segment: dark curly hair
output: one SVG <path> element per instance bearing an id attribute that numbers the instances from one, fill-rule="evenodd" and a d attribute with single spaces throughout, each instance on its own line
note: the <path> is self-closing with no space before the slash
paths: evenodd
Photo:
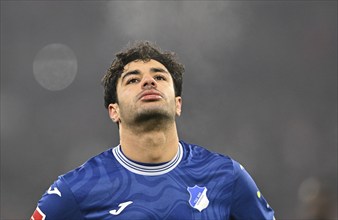
<path id="1" fill-rule="evenodd" d="M 102 79 L 102 84 L 104 88 L 104 105 L 107 109 L 110 103 L 118 103 L 118 100 L 116 88 L 118 79 L 120 78 L 123 72 L 125 65 L 133 61 L 138 60 L 148 61 L 151 59 L 158 61 L 166 67 L 170 73 L 173 79 L 174 84 L 175 96 L 181 96 L 182 90 L 182 83 L 184 70 L 184 66 L 179 62 L 175 53 L 168 51 L 163 51 L 156 45 L 148 41 L 141 41 L 139 42 L 129 43 L 126 49 L 116 54 L 116 57 L 113 61 L 110 67 Z"/>

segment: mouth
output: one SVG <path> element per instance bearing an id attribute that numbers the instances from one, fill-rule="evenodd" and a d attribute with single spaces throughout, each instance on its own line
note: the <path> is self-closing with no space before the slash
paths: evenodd
<path id="1" fill-rule="evenodd" d="M 163 96 L 158 92 L 154 90 L 149 90 L 141 92 L 138 99 L 142 101 L 155 101 L 163 99 Z"/>

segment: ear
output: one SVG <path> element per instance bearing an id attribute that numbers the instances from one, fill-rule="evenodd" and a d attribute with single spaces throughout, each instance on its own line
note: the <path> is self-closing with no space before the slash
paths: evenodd
<path id="1" fill-rule="evenodd" d="M 115 104 L 109 104 L 108 108 L 109 114 L 109 116 L 112 120 L 113 121 L 117 123 L 120 121 L 119 107 L 117 103 L 113 103 Z"/>
<path id="2" fill-rule="evenodd" d="M 179 116 L 181 115 L 182 99 L 180 96 L 177 96 L 176 98 L 175 96 L 176 104 L 176 115 Z"/>

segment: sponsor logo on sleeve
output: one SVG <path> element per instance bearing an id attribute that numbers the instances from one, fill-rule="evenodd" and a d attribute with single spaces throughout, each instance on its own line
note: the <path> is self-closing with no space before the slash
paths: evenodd
<path id="1" fill-rule="evenodd" d="M 40 209 L 41 208 L 37 207 L 30 219 L 31 220 L 45 220 L 46 216 Z"/>
<path id="2" fill-rule="evenodd" d="M 47 192 L 47 194 L 55 194 L 59 196 L 60 198 L 61 196 L 61 192 L 57 189 L 59 188 L 53 187 L 54 188 L 50 187 Z"/>

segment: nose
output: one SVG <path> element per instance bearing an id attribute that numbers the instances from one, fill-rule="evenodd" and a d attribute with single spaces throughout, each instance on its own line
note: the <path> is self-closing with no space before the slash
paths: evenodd
<path id="1" fill-rule="evenodd" d="M 155 88 L 157 87 L 157 83 L 155 79 L 151 77 L 146 77 L 143 82 L 142 87 L 144 89 L 150 89 Z"/>

